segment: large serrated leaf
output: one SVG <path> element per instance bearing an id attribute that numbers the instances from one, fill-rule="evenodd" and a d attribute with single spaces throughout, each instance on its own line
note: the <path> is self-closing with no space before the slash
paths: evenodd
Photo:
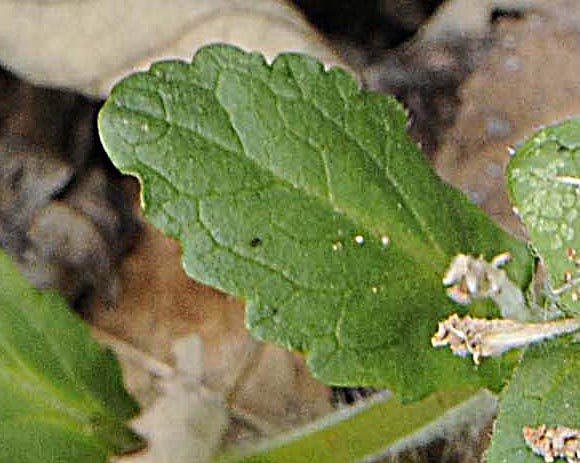
<path id="1" fill-rule="evenodd" d="M 510 161 L 507 173 L 511 199 L 525 223 L 531 243 L 543 260 L 548 273 L 551 286 L 556 290 L 566 284 L 568 280 L 576 277 L 577 269 L 576 261 L 580 260 L 580 119 L 573 119 L 546 128 L 538 132 L 520 147 Z M 567 291 L 560 300 L 573 311 L 580 312 L 580 301 L 573 291 Z M 578 257 L 573 257 L 577 249 Z"/>
<path id="2" fill-rule="evenodd" d="M 192 277 L 248 300 L 247 323 L 256 336 L 305 352 L 313 372 L 326 383 L 387 386 L 398 390 L 405 399 L 416 398 L 434 390 L 465 383 L 500 388 L 510 363 L 496 358 L 475 369 L 468 359 L 453 358 L 449 353 L 432 350 L 429 341 L 438 321 L 459 308 L 446 297 L 441 279 L 447 265 L 458 251 L 490 256 L 508 249 L 515 258 L 509 266 L 510 275 L 521 285 L 527 280 L 530 262 L 526 247 L 500 230 L 460 193 L 439 180 L 405 132 L 405 112 L 394 99 L 359 89 L 352 76 L 339 69 L 324 70 L 319 61 L 297 54 L 282 54 L 269 66 L 260 55 L 247 53 L 230 46 L 216 45 L 200 49 L 192 63 L 169 61 L 153 65 L 149 72 L 136 74 L 118 84 L 100 114 L 99 127 L 104 146 L 118 169 L 141 178 L 145 213 L 154 224 L 183 243 L 185 269 Z"/>
<path id="3" fill-rule="evenodd" d="M 69 311 L 64 301 L 54 293 L 37 291 L 21 276 L 7 255 L 0 250 L 0 463 L 34 463 L 45 461 L 64 463 L 103 463 L 112 453 L 122 453 L 140 448 L 143 441 L 122 423 L 137 414 L 138 406 L 123 388 L 119 367 L 112 353 L 101 348 L 90 336 L 87 329 L 77 317 Z"/>
<path id="4" fill-rule="evenodd" d="M 516 461 L 522 463 L 539 463 L 543 461 L 527 447 L 522 434 L 523 426 L 537 427 L 543 423 L 549 427 L 564 426 L 580 429 L 580 343 L 571 342 L 567 337 L 528 348 L 520 366 L 515 370 L 513 378 L 500 399 L 500 411 L 495 428 L 491 447 L 488 452 L 487 463 L 510 463 Z"/>

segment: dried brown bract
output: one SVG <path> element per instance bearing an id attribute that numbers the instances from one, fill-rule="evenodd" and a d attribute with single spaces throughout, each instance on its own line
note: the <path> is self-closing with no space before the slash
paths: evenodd
<path id="1" fill-rule="evenodd" d="M 524 323 L 506 319 L 495 319 L 491 320 L 474 318 L 467 316 L 461 318 L 456 314 L 454 314 L 438 324 L 438 330 L 430 341 L 434 347 L 449 346 L 455 355 L 463 356 L 472 355 L 475 363 L 479 365 L 481 357 L 494 356 L 499 355 L 513 348 L 520 347 L 556 336 L 572 332 L 580 329 L 580 318 L 572 318 L 536 323 Z"/>
<path id="2" fill-rule="evenodd" d="M 479 298 L 492 297 L 500 293 L 507 280 L 506 272 L 500 268 L 507 263 L 511 257 L 509 253 L 505 252 L 494 257 L 491 262 L 487 262 L 482 256 L 475 258 L 471 256 L 463 254 L 458 254 L 451 263 L 443 279 L 443 284 L 449 287 L 447 291 L 448 296 L 455 301 L 461 304 L 468 304 L 474 299 Z"/>
<path id="3" fill-rule="evenodd" d="M 528 426 L 524 426 L 522 430 L 525 441 L 535 454 L 542 456 L 546 462 L 552 462 L 557 458 L 564 458 L 569 463 L 580 463 L 580 430 L 561 426 L 548 428 L 544 423 L 536 428 Z"/>

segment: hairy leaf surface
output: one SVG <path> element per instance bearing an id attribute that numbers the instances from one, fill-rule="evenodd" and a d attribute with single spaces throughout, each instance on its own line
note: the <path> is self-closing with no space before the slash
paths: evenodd
<path id="1" fill-rule="evenodd" d="M 500 411 L 494 432 L 494 436 L 486 462 L 491 463 L 505 463 L 517 461 L 523 463 L 539 463 L 543 461 L 541 457 L 535 456 L 525 443 L 522 433 L 523 426 L 527 425 L 535 428 L 543 423 L 549 427 L 562 426 L 573 428 L 580 428 L 580 395 L 578 389 L 580 382 L 580 343 L 571 342 L 568 337 L 532 346 L 527 350 L 520 366 L 515 370 L 513 378 L 500 399 Z"/>
<path id="2" fill-rule="evenodd" d="M 331 384 L 387 386 L 397 390 L 406 399 L 417 398 L 434 390 L 465 383 L 500 388 L 510 364 L 496 358 L 475 369 L 470 361 L 431 348 L 429 340 L 440 319 L 459 308 L 447 298 L 440 279 L 453 256 L 460 251 L 489 257 L 508 249 L 515 258 L 509 266 L 510 275 L 523 286 L 528 277 L 529 258 L 525 245 L 507 236 L 461 194 L 439 180 L 405 132 L 406 113 L 394 99 L 360 89 L 352 77 L 340 69 L 325 70 L 319 62 L 304 55 L 282 54 L 269 66 L 261 56 L 224 45 L 212 45 L 199 50 L 192 63 L 171 61 L 154 64 L 148 72 L 135 74 L 118 84 L 101 112 L 99 122 L 102 141 L 114 164 L 123 172 L 138 175 L 143 186 L 143 202 L 146 215 L 156 226 L 182 242 L 184 266 L 190 276 L 247 300 L 247 322 L 254 335 L 305 352 L 314 374 Z M 486 314 L 490 307 L 479 307 Z"/>
<path id="3" fill-rule="evenodd" d="M 580 119 L 572 119 L 544 129 L 540 131 L 522 145 L 510 161 L 507 174 L 511 198 L 526 226 L 532 244 L 544 262 L 549 275 L 550 284 L 555 291 L 561 288 L 570 280 L 577 278 L 580 259 Z M 560 300 L 574 311 L 580 312 L 580 301 L 573 291 L 566 291 Z"/>

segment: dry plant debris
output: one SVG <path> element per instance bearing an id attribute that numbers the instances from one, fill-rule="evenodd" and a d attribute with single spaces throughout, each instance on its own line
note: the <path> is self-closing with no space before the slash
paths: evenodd
<path id="1" fill-rule="evenodd" d="M 173 345 L 176 366 L 173 374 L 160 380 L 161 394 L 155 401 L 133 424 L 134 430 L 148 439 L 149 446 L 144 454 L 118 460 L 127 463 L 200 463 L 209 462 L 217 449 L 228 424 L 228 413 L 225 399 L 222 394 L 212 392 L 203 386 L 203 361 L 201 340 L 196 334 L 176 341 Z"/>
<path id="2" fill-rule="evenodd" d="M 570 428 L 563 426 L 547 427 L 544 423 L 536 428 L 525 426 L 522 431 L 527 445 L 532 449 L 534 453 L 543 457 L 545 462 L 551 463 L 557 458 L 563 458 L 569 463 L 580 463 L 580 430 Z"/>
<path id="3" fill-rule="evenodd" d="M 495 319 L 491 320 L 474 318 L 467 316 L 462 318 L 455 314 L 438 324 L 438 330 L 431 340 L 433 347 L 449 346 L 455 355 L 462 356 L 472 355 L 475 364 L 480 364 L 480 357 L 497 356 L 509 350 L 564 334 L 573 332 L 580 329 L 580 319 L 574 318 L 535 323 L 523 323 L 506 319 Z"/>

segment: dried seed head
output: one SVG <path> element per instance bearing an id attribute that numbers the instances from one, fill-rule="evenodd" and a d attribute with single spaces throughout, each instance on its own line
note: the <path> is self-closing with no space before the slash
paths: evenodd
<path id="1" fill-rule="evenodd" d="M 520 347 L 552 337 L 572 332 L 580 329 L 580 318 L 573 318 L 537 323 L 523 323 L 506 319 L 495 319 L 491 320 L 474 318 L 467 316 L 461 318 L 456 313 L 438 324 L 438 329 L 431 339 L 433 347 L 449 346 L 454 354 L 460 356 L 472 355 L 474 363 L 479 364 L 481 357 L 496 356 L 514 348 Z"/>
<path id="2" fill-rule="evenodd" d="M 468 304 L 473 299 L 478 298 L 493 297 L 500 292 L 508 279 L 505 271 L 500 268 L 511 259 L 510 253 L 506 252 L 496 255 L 489 263 L 481 256 L 477 258 L 463 254 L 459 254 L 455 256 L 443 278 L 443 284 L 450 287 L 447 291 L 448 296 L 455 301 L 461 304 Z"/>
<path id="3" fill-rule="evenodd" d="M 525 441 L 535 454 L 542 456 L 546 462 L 553 462 L 555 458 L 564 458 L 569 463 L 580 463 L 580 430 L 561 426 L 550 428 L 543 424 L 535 428 L 528 426 L 524 426 L 522 430 Z"/>

